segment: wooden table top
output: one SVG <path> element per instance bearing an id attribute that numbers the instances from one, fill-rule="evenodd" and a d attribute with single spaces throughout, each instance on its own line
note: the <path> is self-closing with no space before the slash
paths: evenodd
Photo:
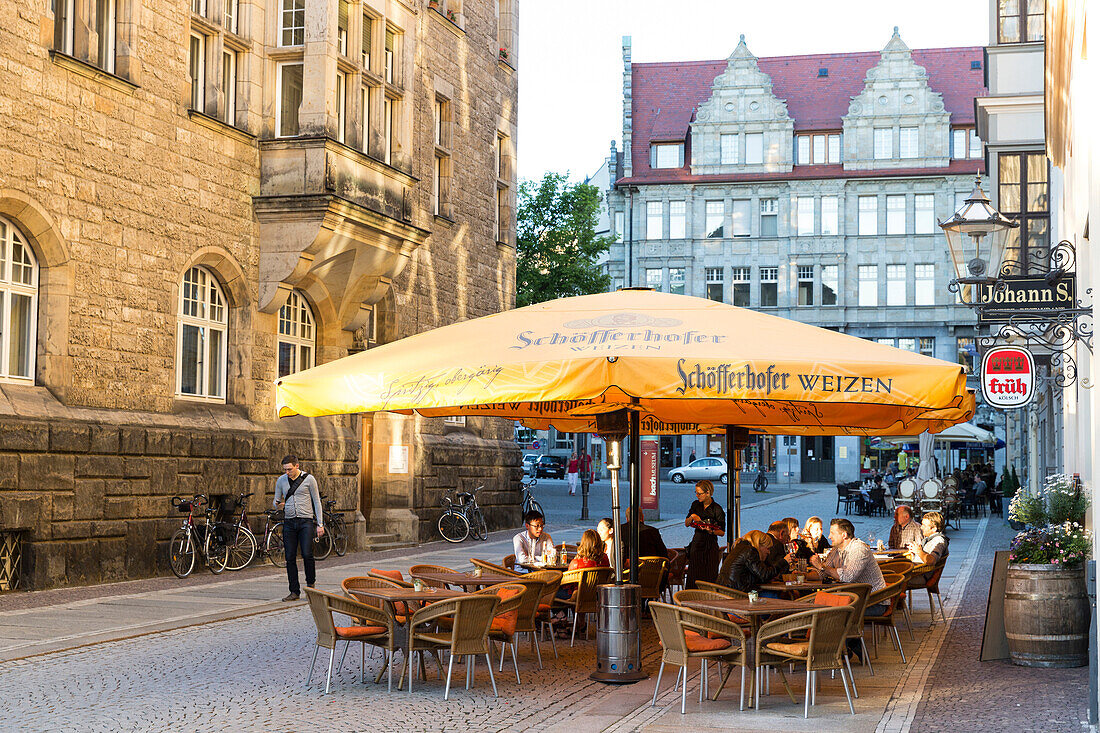
<path id="1" fill-rule="evenodd" d="M 898 556 L 906 554 L 908 550 L 904 548 L 898 548 L 894 549 L 885 549 L 879 550 L 875 549 L 873 550 L 874 554 L 879 555 L 883 555 Z"/>
<path id="2" fill-rule="evenodd" d="M 531 570 L 556 570 L 564 572 L 568 569 L 568 564 L 550 563 L 546 564 L 532 563 L 516 563 L 522 567 Z"/>
<path id="3" fill-rule="evenodd" d="M 411 577 L 427 581 L 465 587 L 472 587 L 493 585 L 517 579 L 515 577 L 488 572 L 484 572 L 479 578 L 471 573 L 450 573 L 435 571 L 424 571 L 422 572 L 410 573 Z"/>
<path id="4" fill-rule="evenodd" d="M 795 583 L 777 582 L 767 583 L 760 586 L 761 590 L 780 592 L 809 592 L 828 588 L 839 584 L 833 581 L 817 581 L 807 580 L 802 583 Z"/>
<path id="5" fill-rule="evenodd" d="M 432 602 L 466 595 L 461 591 L 438 588 L 425 588 L 420 591 L 410 588 L 385 587 L 383 588 L 366 588 L 349 590 L 354 595 L 381 599 L 392 602 Z"/>
<path id="6" fill-rule="evenodd" d="M 732 613 L 743 617 L 776 614 L 785 614 L 814 609 L 813 605 L 801 602 L 761 597 L 755 603 L 745 599 L 699 600 L 687 601 L 682 605 L 698 610 L 719 611 L 723 613 Z"/>

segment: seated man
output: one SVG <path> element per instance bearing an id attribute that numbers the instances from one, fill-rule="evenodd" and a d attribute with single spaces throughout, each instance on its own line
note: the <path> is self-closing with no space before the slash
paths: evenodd
<path id="1" fill-rule="evenodd" d="M 668 552 L 659 530 L 655 527 L 645 524 L 644 512 L 640 508 L 637 513 L 639 524 L 639 540 L 638 557 L 668 557 Z M 630 551 L 630 529 L 629 522 L 621 524 L 620 533 L 622 540 L 622 550 L 624 558 L 628 558 Z"/>
<path id="2" fill-rule="evenodd" d="M 544 515 L 540 512 L 533 510 L 524 514 L 525 530 L 514 537 L 513 542 L 513 548 L 517 564 L 533 563 L 542 558 L 545 552 L 554 553 L 553 542 L 550 535 L 544 531 L 545 521 Z"/>
<path id="3" fill-rule="evenodd" d="M 777 520 L 770 525 L 767 533 L 773 541 L 768 555 L 766 559 L 767 564 L 775 569 L 777 574 L 788 573 L 795 557 L 789 546 L 791 539 L 789 526 L 785 520 Z"/>
<path id="4" fill-rule="evenodd" d="M 866 583 L 870 585 L 872 592 L 884 588 L 886 584 L 882 573 L 869 546 L 861 540 L 854 537 L 854 527 L 849 520 L 842 518 L 834 518 L 831 523 L 829 537 L 832 549 L 824 562 L 817 556 L 811 557 L 811 563 L 824 575 L 845 583 Z M 866 610 L 866 615 L 876 615 L 885 611 L 886 604 L 879 604 Z"/>
<path id="5" fill-rule="evenodd" d="M 907 547 L 915 559 L 923 564 L 933 566 L 949 554 L 948 546 L 950 542 L 943 532 L 945 520 L 941 512 L 931 511 L 922 516 L 921 529 L 923 536 L 921 540 L 908 543 Z M 922 575 L 912 577 L 906 587 L 912 588 L 923 588 L 934 573 L 930 572 Z"/>
<path id="6" fill-rule="evenodd" d="M 921 527 L 914 521 L 911 507 L 902 505 L 896 507 L 894 514 L 895 522 L 890 531 L 888 545 L 890 549 L 905 549 L 913 542 L 919 542 L 921 537 Z"/>

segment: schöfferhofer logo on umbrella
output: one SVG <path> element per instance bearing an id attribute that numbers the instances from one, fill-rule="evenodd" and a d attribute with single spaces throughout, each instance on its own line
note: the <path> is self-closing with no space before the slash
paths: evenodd
<path id="1" fill-rule="evenodd" d="M 724 343 L 726 335 L 681 328 L 684 322 L 674 318 L 649 316 L 645 314 L 629 312 L 618 312 L 589 318 L 571 320 L 562 324 L 563 331 L 556 330 L 542 333 L 531 330 L 524 331 L 516 335 L 517 342 L 509 348 L 520 350 L 531 347 L 564 345 L 575 351 L 660 351 L 663 345 L 678 346 L 701 343 Z"/>

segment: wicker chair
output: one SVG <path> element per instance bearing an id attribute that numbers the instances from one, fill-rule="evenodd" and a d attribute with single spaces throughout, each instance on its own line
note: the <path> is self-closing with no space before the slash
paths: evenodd
<path id="1" fill-rule="evenodd" d="M 412 565 L 409 570 L 410 576 L 423 572 L 460 574 L 458 572 L 450 568 L 442 566 L 427 564 Z M 422 579 L 421 581 L 425 586 L 441 588 L 447 588 L 446 584 L 439 581 Z"/>
<path id="2" fill-rule="evenodd" d="M 623 573 L 624 582 L 635 582 L 640 586 L 639 597 L 643 603 L 660 598 L 660 588 L 669 564 L 668 558 L 656 556 L 638 557 L 638 564 L 639 570 L 636 582 L 632 580 L 631 568 L 626 568 Z"/>
<path id="3" fill-rule="evenodd" d="M 667 598 L 671 601 L 674 592 L 684 588 L 687 562 L 687 556 L 684 548 L 668 550 L 669 561 L 665 591 Z"/>
<path id="4" fill-rule="evenodd" d="M 368 577 L 375 577 L 387 579 L 403 587 L 412 588 L 412 584 L 404 580 L 404 578 L 400 570 L 385 570 L 373 568 L 368 571 Z"/>
<path id="5" fill-rule="evenodd" d="M 848 687 L 848 679 L 842 655 L 853 607 L 849 606 L 824 606 L 790 615 L 764 624 L 760 627 L 756 639 L 756 708 L 759 710 L 760 672 L 763 667 L 800 663 L 806 665 L 806 686 L 803 717 L 807 719 L 811 701 L 816 702 L 816 672 L 827 670 L 839 670 L 851 714 L 855 715 Z M 804 640 L 782 641 L 792 634 L 805 636 Z"/>
<path id="6" fill-rule="evenodd" d="M 510 554 L 504 557 L 501 563 L 506 569 L 510 569 L 514 570 L 516 562 L 516 555 Z"/>
<path id="7" fill-rule="evenodd" d="M 867 601 L 867 609 L 882 603 L 886 604 L 886 610 L 880 615 L 864 615 L 864 624 L 870 624 L 875 631 L 873 638 L 875 653 L 877 658 L 877 627 L 889 627 L 893 632 L 892 642 L 899 651 L 903 664 L 906 660 L 896 625 L 893 618 L 893 614 L 900 604 L 905 592 L 906 579 L 903 575 L 891 574 L 883 577 L 887 580 L 887 585 L 883 588 L 870 594 Z"/>
<path id="8" fill-rule="evenodd" d="M 869 667 L 870 663 L 863 638 L 863 618 L 871 588 L 870 584 L 852 583 L 830 586 L 827 591 L 818 591 L 810 593 L 797 600 L 820 606 L 821 597 L 818 593 L 826 593 L 830 595 L 842 595 L 848 598 L 849 604 L 853 610 L 846 634 L 846 642 L 842 652 L 852 689 L 853 696 L 858 699 L 858 694 L 850 662 L 850 655 L 848 651 L 847 641 L 858 639 L 861 645 L 861 655 L 864 665 L 868 666 L 873 676 L 873 668 Z"/>
<path id="9" fill-rule="evenodd" d="M 433 603 L 417 611 L 410 620 L 412 631 L 409 641 L 409 692 L 412 692 L 413 660 L 415 651 L 449 650 L 450 654 L 446 680 L 444 699 L 448 699 L 455 655 L 466 658 L 466 690 L 470 687 L 474 674 L 475 661 L 478 656 L 485 656 L 495 697 L 497 692 L 490 656 L 491 647 L 488 635 L 500 602 L 500 597 L 494 593 L 486 594 L 469 594 Z M 450 629 L 432 630 L 433 622 L 444 618 L 451 619 Z"/>
<path id="10" fill-rule="evenodd" d="M 365 646 L 369 644 L 383 649 L 386 654 L 389 673 L 388 689 L 392 692 L 392 660 L 395 649 L 395 617 L 386 609 L 364 604 L 340 595 L 319 591 L 313 588 L 305 588 L 307 599 L 317 630 L 317 641 L 306 686 L 310 685 L 318 651 L 322 647 L 330 649 L 330 660 L 324 694 L 329 693 L 336 645 L 342 639 L 349 644 L 355 640 L 363 645 L 364 655 L 361 661 L 361 678 L 365 668 Z M 334 614 L 341 614 L 351 617 L 354 623 L 348 626 L 336 626 Z"/>
<path id="11" fill-rule="evenodd" d="M 674 595 L 674 603 L 681 606 L 690 601 L 707 600 L 726 600 L 732 598 L 747 598 L 747 594 L 727 588 L 722 589 L 731 593 L 714 590 L 710 588 L 697 588 L 677 591 Z M 734 614 L 729 614 L 716 611 L 701 611 L 717 617 L 732 621 L 742 627 L 743 631 L 749 633 L 750 621 Z M 710 587 L 716 584 L 705 583 Z M 730 595 L 732 593 L 741 594 L 738 596 Z"/>
<path id="12" fill-rule="evenodd" d="M 476 558 L 471 558 L 470 563 L 474 566 L 493 573 L 514 577 L 524 577 L 523 574 L 517 572 L 502 565 L 498 565 L 494 563 Z"/>
<path id="13" fill-rule="evenodd" d="M 561 584 L 563 573 L 555 570 L 542 570 L 532 572 L 522 577 L 528 581 L 540 581 L 543 585 L 536 610 L 535 621 L 541 632 L 549 629 L 551 642 L 555 658 L 558 658 L 553 623 L 553 604 Z M 535 635 L 535 642 L 541 665 L 541 653 L 538 647 L 538 637 Z"/>
<path id="14" fill-rule="evenodd" d="M 698 589 L 706 590 L 721 594 L 728 598 L 743 599 L 747 599 L 749 594 L 720 584 L 703 581 L 697 581 L 696 585 Z"/>
<path id="15" fill-rule="evenodd" d="M 501 642 L 500 662 L 498 671 L 502 671 L 506 646 L 510 646 L 517 682 L 521 683 L 516 652 L 516 638 L 521 634 L 530 634 L 540 669 L 542 669 L 541 653 L 537 645 L 535 620 L 544 583 L 538 580 L 525 579 L 514 583 L 501 583 L 476 592 L 480 594 L 494 593 L 502 598 L 489 634 L 491 640 Z"/>
<path id="16" fill-rule="evenodd" d="M 359 603 L 376 607 L 382 607 L 385 603 L 380 599 L 367 598 L 356 596 L 352 591 L 374 588 L 403 588 L 408 586 L 383 576 L 367 575 L 369 576 L 351 576 L 341 581 L 341 587 L 345 595 Z M 399 623 L 404 623 L 409 612 L 405 603 L 398 602 L 393 605 L 393 611 Z"/>
<path id="17" fill-rule="evenodd" d="M 650 609 L 662 648 L 662 660 L 651 706 L 655 706 L 663 671 L 667 663 L 681 667 L 677 677 L 677 686 L 682 675 L 684 682 L 681 692 L 681 713 L 685 714 L 687 666 L 692 658 L 699 659 L 701 664 L 700 703 L 704 695 L 709 696 L 706 662 L 710 659 L 742 667 L 741 708 L 744 709 L 744 690 L 745 666 L 751 662 L 745 653 L 746 637 L 740 627 L 724 618 L 674 605 L 657 602 L 651 602 Z"/>
<path id="18" fill-rule="evenodd" d="M 909 605 L 912 606 L 912 591 L 923 588 L 927 591 L 931 618 L 930 626 L 934 621 L 935 606 L 933 602 L 933 594 L 939 602 L 941 620 L 945 620 L 941 594 L 938 585 L 946 564 L 947 556 L 945 555 L 934 564 L 929 574 L 911 574 L 907 581 L 907 586 Z"/>
<path id="19" fill-rule="evenodd" d="M 580 615 L 592 615 L 599 612 L 597 586 L 608 583 L 614 571 L 610 568 L 604 567 L 572 570 L 563 574 L 561 585 L 576 584 L 576 589 L 569 599 L 555 599 L 555 607 L 570 609 L 574 613 L 570 646 L 574 646 L 577 620 Z M 588 639 L 588 626 L 586 625 L 585 634 Z"/>

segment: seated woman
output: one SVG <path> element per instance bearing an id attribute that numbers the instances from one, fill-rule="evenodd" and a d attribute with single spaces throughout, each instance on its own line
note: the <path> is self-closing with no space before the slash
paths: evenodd
<path id="1" fill-rule="evenodd" d="M 823 522 L 821 518 L 816 516 L 812 516 L 806 520 L 803 534 L 803 538 L 807 546 L 813 554 L 820 554 L 828 550 L 831 546 L 829 541 L 823 530 Z"/>
<path id="2" fill-rule="evenodd" d="M 936 511 L 925 512 L 922 518 L 921 527 L 923 538 L 922 542 L 910 542 L 907 547 L 914 559 L 923 564 L 933 566 L 949 554 L 949 540 L 943 532 L 945 524 L 945 520 L 942 514 Z M 911 578 L 907 587 L 912 588 L 923 588 L 934 572 L 930 572 L 919 576 L 915 576 Z"/>
<path id="3" fill-rule="evenodd" d="M 613 524 L 611 518 L 602 518 L 597 526 L 597 530 L 598 537 L 603 546 L 603 550 L 612 567 L 614 567 L 614 550 L 615 534 Z"/>
<path id="4" fill-rule="evenodd" d="M 787 517 L 782 520 L 787 524 L 790 539 L 785 550 L 797 559 L 807 560 L 815 554 L 805 541 L 802 538 L 798 520 L 793 517 Z"/>
<path id="5" fill-rule="evenodd" d="M 779 566 L 768 564 L 766 560 L 772 550 L 774 539 L 764 532 L 753 530 L 737 541 L 729 551 L 719 577 L 725 585 L 744 592 L 758 590 L 761 585 L 774 579 L 780 572 Z"/>
<path id="6" fill-rule="evenodd" d="M 576 555 L 567 567 L 569 571 L 588 568 L 601 567 L 610 567 L 610 563 L 604 551 L 604 544 L 595 530 L 585 530 L 578 545 Z M 576 583 L 568 583 L 561 586 L 555 596 L 561 599 L 569 599 L 576 590 Z"/>

